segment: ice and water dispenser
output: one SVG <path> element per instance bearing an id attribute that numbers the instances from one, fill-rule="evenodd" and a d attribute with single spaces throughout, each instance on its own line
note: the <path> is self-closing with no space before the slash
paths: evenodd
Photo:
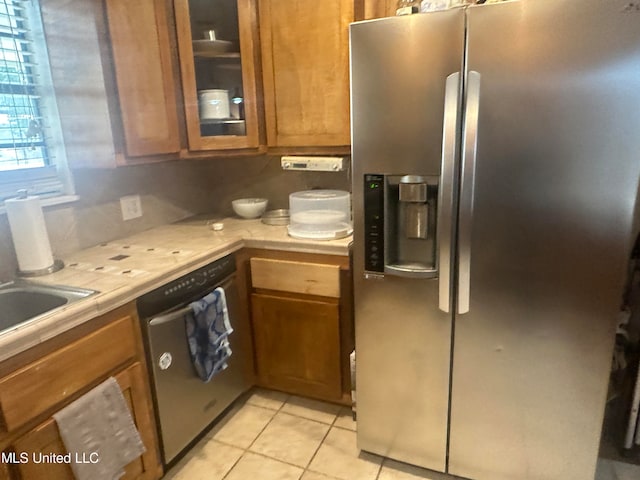
<path id="1" fill-rule="evenodd" d="M 369 272 L 392 274 L 410 277 L 423 277 L 436 276 L 437 270 L 436 259 L 438 176 L 366 174 L 364 179 L 365 245 L 365 270 Z"/>

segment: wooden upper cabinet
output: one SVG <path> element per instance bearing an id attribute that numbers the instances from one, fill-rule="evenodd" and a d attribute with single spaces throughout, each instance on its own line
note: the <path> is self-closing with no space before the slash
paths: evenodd
<path id="1" fill-rule="evenodd" d="M 327 0 L 320 2 L 305 0 L 259 0 L 259 17 L 262 51 L 264 95 L 268 147 L 324 147 L 349 146 L 350 140 L 348 24 L 354 21 L 354 0 Z"/>
<path id="2" fill-rule="evenodd" d="M 390 16 L 394 16 L 396 11 L 397 5 L 397 0 L 364 0 L 364 19 L 370 19 L 386 17 Z"/>
<path id="3" fill-rule="evenodd" d="M 132 157 L 176 153 L 180 151 L 180 141 L 174 79 L 172 71 L 171 51 L 168 33 L 166 3 L 162 0 L 106 0 L 106 6 L 122 120 L 123 124 L 126 155 Z"/>
<path id="4" fill-rule="evenodd" d="M 260 143 L 258 121 L 256 66 L 260 64 L 257 52 L 257 20 L 254 0 L 174 0 L 176 24 L 188 142 L 190 151 L 258 148 Z M 205 38 L 205 32 L 214 31 L 215 40 Z"/>

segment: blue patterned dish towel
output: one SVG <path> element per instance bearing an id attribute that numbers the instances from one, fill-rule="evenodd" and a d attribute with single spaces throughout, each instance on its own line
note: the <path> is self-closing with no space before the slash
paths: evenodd
<path id="1" fill-rule="evenodd" d="M 229 344 L 228 337 L 233 331 L 230 322 L 227 307 L 225 293 L 223 288 L 219 287 L 201 299 L 190 304 L 192 312 L 187 313 L 185 317 L 186 331 L 192 362 L 197 373 L 204 382 L 209 382 L 214 375 L 227 368 L 227 362 L 232 352 Z"/>

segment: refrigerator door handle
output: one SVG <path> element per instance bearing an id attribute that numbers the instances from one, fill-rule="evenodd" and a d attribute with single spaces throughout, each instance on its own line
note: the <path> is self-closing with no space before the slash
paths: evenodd
<path id="1" fill-rule="evenodd" d="M 458 294 L 458 301 L 457 310 L 460 315 L 469 312 L 470 306 L 470 273 L 471 251 L 471 234 L 473 215 L 475 172 L 477 148 L 477 137 L 481 75 L 475 71 L 469 71 L 467 79 L 466 108 L 463 129 L 464 133 L 462 149 L 462 166 L 460 190 L 459 224 L 458 228 L 459 236 Z"/>
<path id="2" fill-rule="evenodd" d="M 448 76 L 446 81 L 443 126 L 443 133 L 441 171 L 438 205 L 437 233 L 439 282 L 439 309 L 449 314 L 451 306 L 451 271 L 454 188 L 455 160 L 457 145 L 458 115 L 460 100 L 460 71 Z"/>

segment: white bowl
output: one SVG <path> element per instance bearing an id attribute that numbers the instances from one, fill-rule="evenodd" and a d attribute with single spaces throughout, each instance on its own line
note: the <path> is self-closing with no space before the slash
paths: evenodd
<path id="1" fill-rule="evenodd" d="M 260 217 L 265 211 L 269 200 L 262 198 L 246 198 L 244 199 L 232 200 L 232 207 L 234 212 L 240 217 L 248 219 L 254 219 Z"/>

